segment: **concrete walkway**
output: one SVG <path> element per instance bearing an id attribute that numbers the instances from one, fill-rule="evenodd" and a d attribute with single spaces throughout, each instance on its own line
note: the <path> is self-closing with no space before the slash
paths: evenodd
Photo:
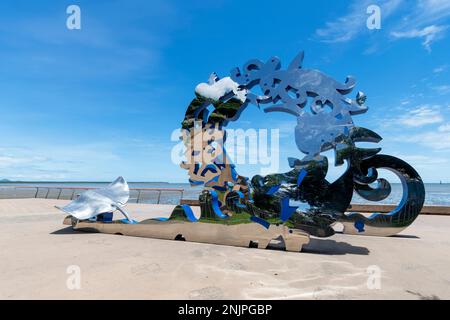
<path id="1" fill-rule="evenodd" d="M 235 298 L 252 299 L 425 299 L 450 298 L 450 216 L 420 216 L 414 224 L 398 236 L 389 238 L 337 235 L 327 239 L 313 239 L 306 253 L 291 253 L 282 251 L 239 248 L 184 242 L 74 232 L 62 224 L 64 215 L 52 206 L 64 204 L 65 201 L 39 199 L 16 199 L 12 200 L 0 200 L 0 299 L 231 299 Z M 128 210 L 138 218 L 158 216 L 165 212 L 170 212 L 171 206 L 129 205 Z M 76 282 L 71 272 L 76 272 L 80 268 L 80 289 L 70 290 Z M 378 281 L 376 275 L 379 271 L 382 277 Z"/>

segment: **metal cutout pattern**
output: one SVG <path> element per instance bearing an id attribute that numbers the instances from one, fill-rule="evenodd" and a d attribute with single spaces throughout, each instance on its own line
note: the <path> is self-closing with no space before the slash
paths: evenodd
<path id="1" fill-rule="evenodd" d="M 413 223 L 423 206 L 425 194 L 423 183 L 418 173 L 406 162 L 391 156 L 379 154 L 381 148 L 359 148 L 356 143 L 364 142 L 378 143 L 382 138 L 372 130 L 355 126 L 352 116 L 367 112 L 366 95 L 358 91 L 354 99 L 347 98 L 356 85 L 356 80 L 349 75 L 344 82 L 337 81 L 318 70 L 305 69 L 303 65 L 304 55 L 301 51 L 283 71 L 279 57 L 272 57 L 266 62 L 255 59 L 248 61 L 241 69 L 233 68 L 231 76 L 221 79 L 213 72 L 208 82 L 199 84 L 195 90 L 195 97 L 186 110 L 180 137 L 186 147 L 185 158 L 180 166 L 187 171 L 191 185 L 204 185 L 204 190 L 200 196 L 201 215 L 197 217 L 188 205 L 177 206 L 169 218 L 150 219 L 137 223 L 122 209 L 129 197 L 129 187 L 121 176 L 106 188 L 87 192 L 61 209 L 72 216 L 72 225 L 81 230 L 95 230 L 103 232 L 176 239 L 179 235 L 186 236 L 193 241 L 247 246 L 249 241 L 258 240 L 258 247 L 265 248 L 276 235 L 283 235 L 287 250 L 298 251 L 308 240 L 308 234 L 325 238 L 334 234 L 333 225 L 337 222 L 344 223 L 344 233 L 387 236 L 397 233 Z M 263 176 L 257 175 L 249 179 L 238 174 L 228 157 L 224 146 L 227 138 L 225 128 L 229 122 L 236 121 L 249 104 L 260 106 L 265 105 L 264 112 L 285 112 L 297 118 L 297 125 L 293 130 L 297 147 L 303 158 L 288 158 L 291 171 Z M 355 213 L 347 213 L 354 191 L 367 200 L 380 201 L 389 196 L 392 188 L 386 179 L 378 178 L 378 169 L 386 169 L 395 173 L 402 181 L 403 197 L 396 209 L 387 214 L 375 213 L 368 217 Z M 321 152 L 335 150 L 335 165 L 346 165 L 346 170 L 339 179 L 331 183 L 326 180 L 328 160 Z M 118 210 L 127 218 L 118 222 L 112 221 L 111 212 Z M 251 91 L 257 87 L 264 95 L 258 95 Z"/>
<path id="2" fill-rule="evenodd" d="M 332 225 L 337 222 L 343 222 L 348 233 L 390 235 L 411 224 L 423 206 L 425 192 L 421 178 L 405 161 L 388 156 L 378 155 L 380 148 L 358 148 L 357 142 L 378 143 L 382 138 L 372 130 L 355 126 L 352 117 L 369 111 L 366 105 L 367 96 L 359 90 L 353 99 L 348 97 L 357 84 L 355 78 L 349 75 L 344 82 L 337 81 L 320 71 L 303 68 L 304 53 L 300 52 L 284 70 L 278 57 L 272 57 L 265 62 L 257 59 L 250 60 L 241 67 L 232 69 L 228 78 L 220 79 L 214 72 L 210 77 L 209 82 L 196 86 L 196 97 L 188 107 L 182 126 L 185 131 L 183 138 L 187 147 L 186 158 L 191 159 L 190 164 L 183 163 L 182 167 L 188 170 L 191 183 L 204 185 L 206 191 L 215 190 L 219 195 L 223 210 L 227 211 L 227 203 L 223 197 L 230 188 L 245 193 L 246 212 L 265 221 L 272 219 L 286 223 L 320 237 L 334 235 Z M 247 178 L 238 175 L 233 164 L 229 162 L 223 147 L 226 137 L 225 126 L 231 121 L 236 121 L 249 104 L 263 107 L 265 113 L 284 112 L 296 117 L 297 125 L 293 129 L 297 148 L 304 155 L 301 159 L 289 158 L 291 172 L 252 177 L 250 184 Z M 390 194 L 392 188 L 386 179 L 378 178 L 378 170 L 383 163 L 383 168 L 393 171 L 400 177 L 405 194 L 397 209 L 385 216 L 376 214 L 367 219 L 357 213 L 346 215 L 354 191 L 367 200 L 380 201 Z M 209 130 L 213 128 L 221 134 L 220 145 L 221 157 L 216 157 L 210 162 L 197 161 L 187 136 L 192 137 L 192 130 Z M 333 149 L 335 153 L 335 165 L 346 165 L 347 169 L 343 175 L 331 184 L 325 178 L 328 168 L 328 159 L 320 153 Z M 218 151 L 211 146 L 215 139 L 206 139 L 200 150 L 212 153 L 208 148 Z M 213 175 L 207 176 L 201 168 L 207 168 L 212 164 L 214 168 Z M 204 210 L 208 211 L 207 202 L 201 200 Z M 262 96 L 252 92 L 257 87 Z M 210 105 L 214 108 L 212 112 L 207 111 Z M 291 206 L 289 201 L 295 201 L 296 206 Z M 377 181 L 375 188 L 370 185 Z"/>

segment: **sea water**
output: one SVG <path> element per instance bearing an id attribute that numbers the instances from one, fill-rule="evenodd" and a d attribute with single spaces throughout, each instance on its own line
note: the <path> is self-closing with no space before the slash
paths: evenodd
<path id="1" fill-rule="evenodd" d="M 0 188 L 0 198 L 14 198 L 17 193 L 12 191 L 14 186 L 34 186 L 54 188 L 57 187 L 74 188 L 79 187 L 94 187 L 96 188 L 105 186 L 109 183 L 101 182 L 45 182 L 23 183 L 9 182 L 7 183 L 0 183 L 0 187 L 9 187 L 7 188 Z M 186 183 L 145 182 L 129 182 L 130 188 L 166 188 L 183 189 L 183 199 L 197 199 L 203 187 L 196 186 L 194 187 Z M 426 193 L 425 202 L 426 205 L 450 206 L 450 184 L 439 184 L 427 183 L 425 186 Z M 396 184 L 392 183 L 392 193 L 385 199 L 379 202 L 374 202 L 368 201 L 360 197 L 355 193 L 351 203 L 366 204 L 396 204 L 400 202 L 403 193 L 401 184 Z M 180 193 L 174 192 L 163 192 L 161 198 L 161 203 L 166 203 L 171 204 L 178 203 L 180 199 Z M 32 191 L 28 194 L 34 195 L 35 191 Z"/>

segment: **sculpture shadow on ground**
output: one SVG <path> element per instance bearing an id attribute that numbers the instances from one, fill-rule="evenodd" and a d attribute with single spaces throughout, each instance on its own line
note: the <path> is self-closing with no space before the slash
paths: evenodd
<path id="1" fill-rule="evenodd" d="M 339 242 L 334 240 L 328 239 L 310 238 L 309 244 L 304 245 L 302 249 L 301 253 L 307 253 L 329 255 L 344 255 L 348 254 L 359 255 L 368 255 L 370 252 L 370 250 L 364 247 L 354 246 L 346 242 Z M 284 241 L 281 237 L 271 242 L 267 248 L 269 250 L 274 250 L 285 251 Z"/>
<path id="2" fill-rule="evenodd" d="M 64 235 L 73 234 L 82 233 L 79 231 L 74 230 L 71 226 L 69 227 L 63 228 L 52 232 L 49 234 L 54 235 Z"/>
<path id="3" fill-rule="evenodd" d="M 346 242 L 339 242 L 334 240 L 328 239 L 321 239 L 311 238 L 309 244 L 304 246 L 302 252 L 305 253 L 323 254 L 328 255 L 344 255 L 348 254 L 359 255 L 369 255 L 370 250 L 365 247 L 358 246 L 354 246 Z"/>
<path id="4" fill-rule="evenodd" d="M 338 242 L 334 240 L 322 239 L 311 238 L 309 244 L 304 246 L 302 252 L 303 253 L 323 254 L 328 255 L 343 255 L 347 254 L 362 255 L 367 255 L 371 252 L 367 248 L 358 246 L 354 246 L 348 243 L 344 242 Z M 80 233 L 80 231 L 76 231 L 71 227 L 67 227 L 55 231 L 50 233 L 52 235 L 67 235 Z M 272 250 L 280 250 L 284 251 L 284 244 L 281 238 L 279 241 L 270 244 L 267 249 Z"/>
<path id="5" fill-rule="evenodd" d="M 408 235 L 399 234 L 390 236 L 392 238 L 397 238 L 412 239 L 421 239 L 420 237 L 413 235 Z"/>

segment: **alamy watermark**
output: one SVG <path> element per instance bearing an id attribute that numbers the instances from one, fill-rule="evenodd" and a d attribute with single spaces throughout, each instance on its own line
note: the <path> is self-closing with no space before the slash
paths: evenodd
<path id="1" fill-rule="evenodd" d="M 77 265 L 69 265 L 66 270 L 66 273 L 69 275 L 66 281 L 66 285 L 69 290 L 80 290 L 81 288 L 81 268 Z"/>
<path id="2" fill-rule="evenodd" d="M 367 267 L 366 272 L 368 274 L 368 278 L 366 284 L 368 289 L 371 290 L 380 290 L 381 288 L 381 269 L 379 266 L 375 265 L 370 265 L 372 266 Z"/>
<path id="3" fill-rule="evenodd" d="M 77 5 L 69 5 L 66 10 L 66 13 L 69 15 L 66 21 L 66 27 L 70 30 L 80 30 L 81 28 L 81 10 L 79 6 Z"/>
<path id="4" fill-rule="evenodd" d="M 381 29 L 381 8 L 377 5 L 370 5 L 369 7 L 368 5 L 366 12 L 370 15 L 367 19 L 366 21 L 366 25 L 369 30 L 377 30 Z"/>
<path id="5" fill-rule="evenodd" d="M 279 129 L 227 129 L 225 134 L 225 129 L 213 128 L 204 128 L 200 124 L 195 126 L 190 130 L 173 130 L 171 137 L 171 141 L 180 141 L 172 148 L 171 159 L 174 164 L 179 164 L 182 162 L 189 165 L 197 163 L 203 163 L 251 165 L 260 165 L 260 174 L 264 175 L 279 171 L 279 148 L 280 138 Z"/>

